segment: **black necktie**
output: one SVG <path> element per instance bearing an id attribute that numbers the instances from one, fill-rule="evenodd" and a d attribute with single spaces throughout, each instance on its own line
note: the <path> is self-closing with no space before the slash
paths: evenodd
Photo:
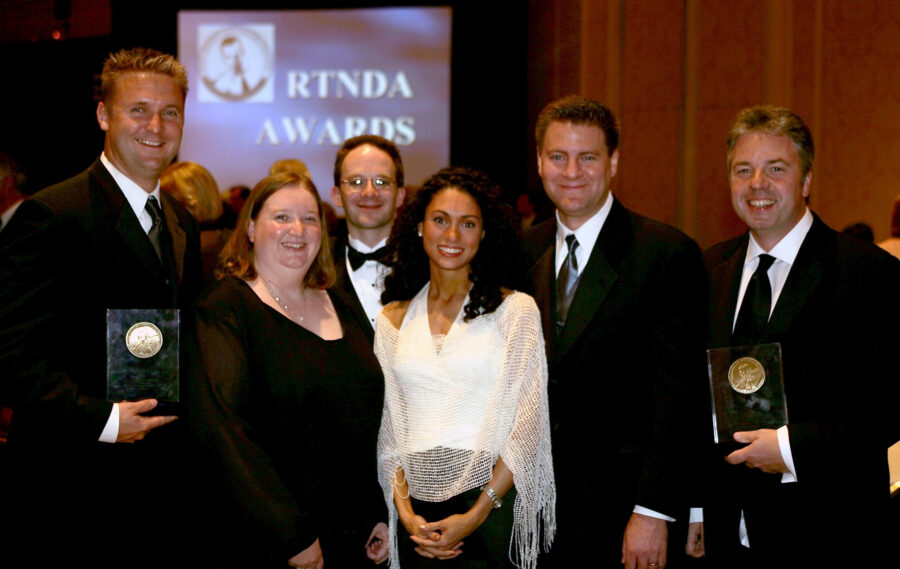
<path id="1" fill-rule="evenodd" d="M 557 320 L 559 325 L 564 324 L 576 289 L 579 276 L 578 271 L 578 264 L 575 252 L 578 246 L 577 240 L 574 234 L 571 234 L 566 237 L 566 241 L 568 248 L 568 252 L 557 278 L 557 290 L 558 294 L 557 311 Z"/>
<path id="2" fill-rule="evenodd" d="M 152 220 L 152 226 L 147 234 L 161 263 L 163 262 L 163 257 L 161 239 L 160 234 L 162 226 L 162 210 L 157 200 L 154 196 L 150 196 L 147 201 L 145 208 Z"/>
<path id="3" fill-rule="evenodd" d="M 373 260 L 379 262 L 384 259 L 387 248 L 386 246 L 377 249 L 369 253 L 363 253 L 358 251 L 351 246 L 348 245 L 347 250 L 347 256 L 352 270 L 356 271 L 367 261 Z"/>
<path id="4" fill-rule="evenodd" d="M 165 282 L 172 292 L 177 295 L 178 282 L 176 274 L 174 252 L 170 235 L 166 228 L 165 219 L 159 203 L 154 196 L 150 196 L 145 207 L 152 219 L 152 225 L 148 235 L 160 261 L 165 277 Z"/>
<path id="5" fill-rule="evenodd" d="M 761 339 L 771 311 L 772 293 L 771 287 L 767 272 L 776 259 L 768 254 L 761 254 L 759 258 L 759 264 L 748 283 L 738 316 L 733 335 L 736 344 L 757 344 Z"/>

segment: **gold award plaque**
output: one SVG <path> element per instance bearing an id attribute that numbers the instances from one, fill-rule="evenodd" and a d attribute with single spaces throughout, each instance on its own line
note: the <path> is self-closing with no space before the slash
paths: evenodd
<path id="1" fill-rule="evenodd" d="M 765 381 L 765 371 L 761 363 L 757 360 L 751 357 L 741 357 L 733 362 L 729 368 L 728 375 L 730 384 L 735 391 L 744 394 L 749 394 L 757 391 L 761 388 Z"/>
<path id="2" fill-rule="evenodd" d="M 125 336 L 125 344 L 130 353 L 139 358 L 150 358 L 157 354 L 161 349 L 163 342 L 163 337 L 159 328 L 155 325 L 149 322 L 139 322 L 130 327 Z"/>

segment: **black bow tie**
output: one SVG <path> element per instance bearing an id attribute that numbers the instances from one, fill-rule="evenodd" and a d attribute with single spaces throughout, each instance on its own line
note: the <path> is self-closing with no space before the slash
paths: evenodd
<path id="1" fill-rule="evenodd" d="M 355 271 L 359 269 L 366 261 L 372 261 L 381 262 L 384 258 L 386 253 L 387 247 L 381 247 L 369 253 L 363 253 L 358 251 L 351 246 L 348 245 L 347 250 L 347 256 L 352 270 Z"/>

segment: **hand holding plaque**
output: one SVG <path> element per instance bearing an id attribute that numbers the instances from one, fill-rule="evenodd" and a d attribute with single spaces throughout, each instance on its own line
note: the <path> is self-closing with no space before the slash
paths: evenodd
<path id="1" fill-rule="evenodd" d="M 733 434 L 735 442 L 745 445 L 726 456 L 725 460 L 732 465 L 743 464 L 750 468 L 754 468 L 770 474 L 776 474 L 790 472 L 785 463 L 781 451 L 777 431 L 773 429 L 764 428 L 753 431 L 740 431 Z"/>
<path id="2" fill-rule="evenodd" d="M 108 309 L 107 314 L 107 398 L 113 401 L 135 401 L 145 399 L 155 399 L 163 404 L 179 402 L 179 327 L 180 315 L 178 309 Z"/>
<path id="3" fill-rule="evenodd" d="M 178 416 L 170 415 L 149 415 L 159 405 L 155 399 L 144 399 L 136 402 L 118 401 L 119 413 L 119 427 L 116 440 L 117 443 L 133 443 L 143 439 L 152 430 L 176 420 Z"/>
<path id="4" fill-rule="evenodd" d="M 768 428 L 776 429 L 786 424 L 788 419 L 782 372 L 781 346 L 777 343 L 759 345 L 730 347 L 708 350 L 708 366 L 712 403 L 712 413 L 715 443 L 731 442 L 733 433 Z"/>

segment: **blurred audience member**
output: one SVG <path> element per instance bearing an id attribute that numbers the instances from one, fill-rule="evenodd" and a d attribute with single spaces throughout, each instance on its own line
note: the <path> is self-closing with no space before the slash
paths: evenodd
<path id="1" fill-rule="evenodd" d="M 277 161 L 270 166 L 269 175 L 272 175 L 284 172 L 294 173 L 311 179 L 310 173 L 306 165 L 302 160 L 296 159 L 283 159 Z"/>
<path id="2" fill-rule="evenodd" d="M 891 228 L 891 237 L 878 243 L 878 246 L 900 259 L 900 194 L 895 199 L 893 205 Z"/>
<path id="3" fill-rule="evenodd" d="M 523 193 L 518 196 L 516 203 L 516 213 L 518 214 L 522 230 L 528 230 L 533 224 L 537 217 L 537 213 L 528 193 Z"/>
<path id="4" fill-rule="evenodd" d="M 841 233 L 869 243 L 874 243 L 874 234 L 872 228 L 866 224 L 861 222 L 859 223 L 851 224 L 843 229 Z"/>
<path id="5" fill-rule="evenodd" d="M 203 263 L 203 278 L 205 283 L 212 282 L 218 256 L 228 237 L 228 232 L 222 228 L 220 222 L 223 212 L 223 206 L 216 181 L 206 168 L 193 162 L 179 162 L 171 165 L 160 176 L 161 189 L 172 195 L 190 211 L 199 224 L 201 231 L 201 251 Z"/>
<path id="6" fill-rule="evenodd" d="M 250 193 L 250 188 L 243 185 L 235 185 L 228 189 L 221 197 L 223 204 L 223 213 L 221 219 L 222 227 L 229 229 L 234 229 L 239 214 L 244 203 L 247 199 Z"/>
<path id="7" fill-rule="evenodd" d="M 8 224 L 9 220 L 26 197 L 22 190 L 25 183 L 25 177 L 24 172 L 10 154 L 0 152 L 0 232 Z"/>
<path id="8" fill-rule="evenodd" d="M 341 220 L 338 216 L 334 207 L 330 204 L 323 201 L 322 205 L 323 207 L 323 213 L 328 231 L 329 231 L 329 235 L 333 235 L 342 228 Z"/>

